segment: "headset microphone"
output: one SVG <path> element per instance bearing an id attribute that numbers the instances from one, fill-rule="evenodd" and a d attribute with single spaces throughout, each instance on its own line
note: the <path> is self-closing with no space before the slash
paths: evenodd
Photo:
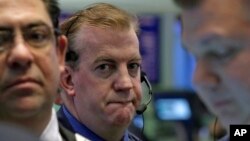
<path id="1" fill-rule="evenodd" d="M 136 111 L 136 112 L 138 115 L 143 114 L 143 112 L 147 109 L 147 105 L 146 104 L 143 104 L 139 105 L 139 106 Z"/>
<path id="2" fill-rule="evenodd" d="M 141 71 L 141 82 L 145 82 L 148 88 L 149 94 L 149 98 L 147 102 L 145 103 L 147 104 L 141 104 L 136 111 L 137 114 L 143 114 L 143 112 L 147 109 L 147 105 L 151 102 L 152 94 L 152 88 L 150 83 L 147 77 L 145 72 Z"/>

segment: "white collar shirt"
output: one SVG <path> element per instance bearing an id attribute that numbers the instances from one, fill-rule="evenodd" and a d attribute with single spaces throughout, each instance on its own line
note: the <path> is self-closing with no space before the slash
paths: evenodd
<path id="1" fill-rule="evenodd" d="M 55 109 L 53 107 L 52 109 L 52 113 L 51 118 L 47 126 L 42 133 L 40 137 L 40 140 L 43 141 L 63 141 L 59 131 L 59 127 L 57 118 Z"/>

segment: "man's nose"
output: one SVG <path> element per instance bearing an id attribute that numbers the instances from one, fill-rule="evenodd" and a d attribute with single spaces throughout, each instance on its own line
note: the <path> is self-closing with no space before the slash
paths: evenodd
<path id="1" fill-rule="evenodd" d="M 130 73 L 126 70 L 127 71 L 120 71 L 117 76 L 115 80 L 114 87 L 116 90 L 129 90 L 133 87 L 132 78 L 129 74 Z"/>
<path id="2" fill-rule="evenodd" d="M 23 36 L 17 36 L 15 40 L 14 41 L 13 45 L 10 49 L 8 53 L 8 57 L 7 62 L 9 67 L 13 69 L 24 69 L 30 66 L 33 60 L 34 59 L 32 54 L 31 49 L 22 37 Z"/>
<path id="3" fill-rule="evenodd" d="M 193 78 L 193 82 L 195 86 L 196 87 L 208 89 L 215 89 L 219 84 L 221 80 L 219 75 L 210 63 L 205 60 L 198 60 L 196 66 Z"/>

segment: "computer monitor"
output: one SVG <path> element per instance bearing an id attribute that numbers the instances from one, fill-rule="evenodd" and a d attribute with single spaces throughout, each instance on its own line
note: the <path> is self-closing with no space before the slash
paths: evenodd
<path id="1" fill-rule="evenodd" d="M 154 99 L 153 103 L 155 111 L 156 116 L 159 120 L 168 121 L 187 121 L 192 119 L 193 115 L 192 104 L 191 105 L 193 94 L 192 92 L 164 92 L 162 93 L 157 93 L 154 95 Z"/>

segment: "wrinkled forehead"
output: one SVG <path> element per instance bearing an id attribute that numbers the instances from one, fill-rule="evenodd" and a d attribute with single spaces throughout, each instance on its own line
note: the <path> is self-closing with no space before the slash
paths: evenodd
<path id="1" fill-rule="evenodd" d="M 189 42 L 191 38 L 195 38 L 198 36 L 203 36 L 203 34 L 210 34 L 217 32 L 222 32 L 217 34 L 224 34 L 235 33 L 238 28 L 244 26 L 244 28 L 250 26 L 250 10 L 246 4 L 250 4 L 250 1 L 244 0 L 203 0 L 201 4 L 196 7 L 192 9 L 184 10 L 182 13 L 182 22 L 183 36 L 184 42 L 189 39 Z"/>
<path id="2" fill-rule="evenodd" d="M 1 22 L 0 20 L 0 25 L 21 25 L 29 23 L 33 21 L 40 21 L 45 23 L 49 25 L 50 26 L 52 26 L 52 22 L 50 19 L 49 13 L 47 12 L 46 7 L 43 1 L 41 0 L 0 0 L 0 16 Z"/>
<path id="3" fill-rule="evenodd" d="M 187 28 L 194 28 L 198 27 L 202 24 L 210 23 L 213 22 L 217 22 L 215 23 L 221 22 L 225 23 L 225 21 L 235 20 L 238 18 L 246 18 L 247 15 L 250 15 L 250 8 L 248 11 L 245 5 L 246 4 L 245 0 L 203 0 L 201 4 L 196 7 L 192 9 L 190 9 L 184 10 L 182 14 L 183 24 Z"/>
<path id="4" fill-rule="evenodd" d="M 96 44 L 94 45 L 101 44 L 118 44 L 116 45 L 127 43 L 132 43 L 139 47 L 138 39 L 135 30 L 132 28 L 131 28 L 127 30 L 117 30 L 109 27 L 105 28 L 92 26 L 87 25 L 83 25 L 77 34 L 76 39 L 81 42 L 85 42 L 87 44 Z"/>

